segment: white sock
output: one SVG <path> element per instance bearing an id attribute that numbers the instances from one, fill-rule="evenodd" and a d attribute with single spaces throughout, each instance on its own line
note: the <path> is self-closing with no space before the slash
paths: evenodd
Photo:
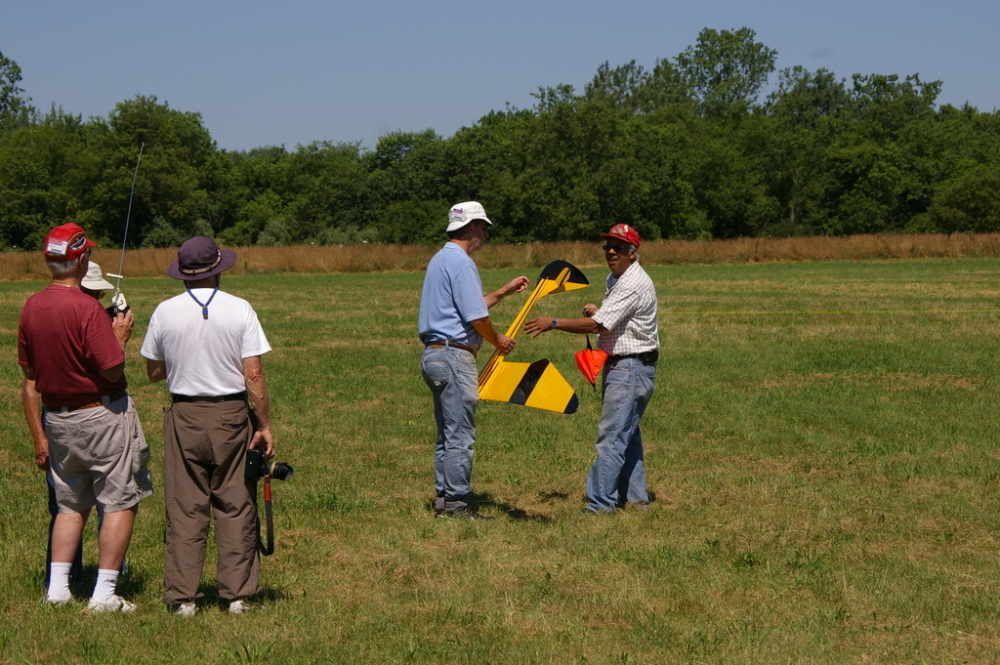
<path id="1" fill-rule="evenodd" d="M 47 594 L 47 600 L 50 602 L 62 602 L 71 600 L 72 597 L 69 586 L 69 577 L 72 563 L 52 562 L 50 565 L 50 579 Z"/>
<path id="2" fill-rule="evenodd" d="M 115 593 L 117 580 L 119 576 L 119 570 L 98 569 L 97 580 L 93 594 L 91 599 L 100 601 L 109 600 L 114 597 Z"/>

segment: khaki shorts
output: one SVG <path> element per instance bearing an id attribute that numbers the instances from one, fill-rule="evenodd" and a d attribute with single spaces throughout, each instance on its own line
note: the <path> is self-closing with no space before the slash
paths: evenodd
<path id="1" fill-rule="evenodd" d="M 148 467 L 149 451 L 134 405 L 127 395 L 113 402 L 104 397 L 102 406 L 68 412 L 49 411 L 45 413 L 45 431 L 49 440 L 52 480 L 60 513 L 82 512 L 100 504 L 105 512 L 117 512 L 129 509 L 154 491 Z"/>

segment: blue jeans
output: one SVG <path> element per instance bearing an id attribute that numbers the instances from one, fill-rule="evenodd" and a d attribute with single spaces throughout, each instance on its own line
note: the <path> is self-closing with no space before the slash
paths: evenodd
<path id="1" fill-rule="evenodd" d="M 636 358 L 623 358 L 610 362 L 605 369 L 602 386 L 603 406 L 596 445 L 597 457 L 589 472 L 586 485 L 587 509 L 596 512 L 610 512 L 627 503 L 648 503 L 641 436 L 639 422 L 653 393 L 656 376 L 656 364 L 647 364 Z"/>
<path id="2" fill-rule="evenodd" d="M 474 356 L 468 351 L 452 347 L 426 347 L 421 360 L 422 375 L 432 393 L 437 431 L 435 454 L 435 483 L 437 496 L 444 498 L 447 511 L 465 507 L 465 496 L 470 493 L 473 451 L 475 436 L 475 409 L 479 400 L 477 369 Z"/>

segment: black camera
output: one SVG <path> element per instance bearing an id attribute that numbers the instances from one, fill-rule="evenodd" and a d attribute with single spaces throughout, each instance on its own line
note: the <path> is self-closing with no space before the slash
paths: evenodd
<path id="1" fill-rule="evenodd" d="M 126 313 L 131 309 L 122 293 L 118 292 L 112 296 L 112 304 L 105 308 L 111 318 L 115 318 L 118 313 Z"/>
<path id="2" fill-rule="evenodd" d="M 281 480 L 285 480 L 289 478 L 293 475 L 293 468 L 289 465 L 285 463 L 276 462 L 265 460 L 263 452 L 256 449 L 248 449 L 247 454 L 245 472 L 245 476 L 246 480 L 256 480 L 267 475 L 275 479 Z"/>

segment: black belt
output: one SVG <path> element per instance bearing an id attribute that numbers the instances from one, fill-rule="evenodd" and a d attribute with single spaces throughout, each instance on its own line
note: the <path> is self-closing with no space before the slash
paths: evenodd
<path id="1" fill-rule="evenodd" d="M 645 363 L 650 364 L 658 362 L 658 349 L 641 353 L 622 355 L 609 356 L 607 361 L 612 362 L 620 359 L 629 358 L 636 358 Z"/>
<path id="2" fill-rule="evenodd" d="M 449 346 L 470 352 L 476 357 L 478 350 L 468 345 L 447 341 L 432 341 L 430 342 L 425 342 L 425 347 L 431 347 L 440 348 Z"/>
<path id="3" fill-rule="evenodd" d="M 246 401 L 246 391 L 222 396 L 190 396 L 175 394 L 171 394 L 173 403 L 184 402 L 207 402 L 214 403 L 230 401 Z"/>

